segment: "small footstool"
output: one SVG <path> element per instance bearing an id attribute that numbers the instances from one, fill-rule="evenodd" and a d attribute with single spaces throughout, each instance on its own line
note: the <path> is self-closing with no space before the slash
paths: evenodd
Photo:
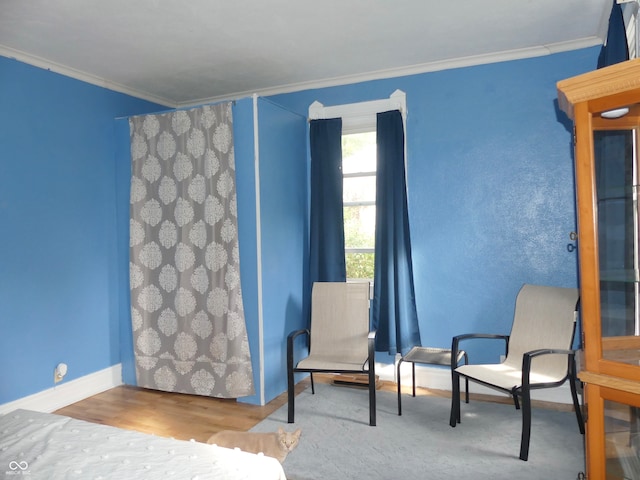
<path id="1" fill-rule="evenodd" d="M 423 347 L 414 347 L 405 355 L 399 360 L 397 368 L 397 381 L 398 403 L 398 415 L 402 415 L 401 404 L 401 382 L 400 367 L 403 362 L 412 362 L 412 396 L 416 397 L 415 376 L 415 363 L 446 366 L 451 367 L 451 357 L 452 353 L 450 349 Z M 458 351 L 456 365 L 459 365 L 462 360 L 464 360 L 464 364 L 468 364 L 468 356 L 465 351 Z M 465 379 L 465 402 L 469 403 L 468 379 Z"/>

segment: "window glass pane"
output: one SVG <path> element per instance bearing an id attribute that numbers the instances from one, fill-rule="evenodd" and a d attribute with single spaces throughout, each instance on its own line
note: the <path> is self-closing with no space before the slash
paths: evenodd
<path id="1" fill-rule="evenodd" d="M 375 172 L 376 168 L 376 131 L 355 134 L 343 135 L 342 138 L 343 174 L 362 172 Z"/>
<path id="2" fill-rule="evenodd" d="M 368 176 L 356 177 L 347 177 L 343 179 L 343 202 L 347 202 L 368 201 L 375 202 L 376 194 L 376 177 L 372 175 Z"/>
<path id="3" fill-rule="evenodd" d="M 350 279 L 374 279 L 374 253 L 346 253 L 345 257 L 347 278 Z"/>
<path id="4" fill-rule="evenodd" d="M 640 408 L 605 399 L 604 404 L 606 475 L 606 479 L 625 479 L 640 478 L 640 437 L 638 433 L 638 427 Z"/>
<path id="5" fill-rule="evenodd" d="M 375 205 L 369 205 L 367 206 L 345 206 L 343 211 L 344 215 L 345 237 L 345 248 L 368 248 L 373 249 L 375 244 Z"/>
<path id="6" fill-rule="evenodd" d="M 374 131 L 363 133 L 343 135 L 342 140 L 342 161 L 343 181 L 343 202 L 347 204 L 353 202 L 369 202 L 370 205 L 344 206 L 345 248 L 346 273 L 348 279 L 373 279 L 374 271 L 375 220 L 376 212 L 375 208 L 376 158 L 376 135 Z"/>

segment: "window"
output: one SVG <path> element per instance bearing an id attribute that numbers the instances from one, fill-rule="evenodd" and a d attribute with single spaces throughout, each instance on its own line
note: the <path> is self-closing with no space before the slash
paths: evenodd
<path id="1" fill-rule="evenodd" d="M 376 209 L 375 205 L 376 195 L 376 135 L 375 131 L 360 133 L 342 135 L 343 202 L 345 242 L 345 257 L 347 280 L 366 279 L 372 281 L 374 276 L 374 258 Z"/>
<path id="2" fill-rule="evenodd" d="M 376 113 L 399 109 L 406 120 L 406 95 L 402 90 L 396 90 L 386 99 L 325 107 L 322 103 L 315 101 L 309 107 L 309 119 L 342 118 L 343 196 L 343 204 L 345 239 L 345 256 L 347 280 L 353 279 L 374 281 L 374 269 L 376 202 Z"/>

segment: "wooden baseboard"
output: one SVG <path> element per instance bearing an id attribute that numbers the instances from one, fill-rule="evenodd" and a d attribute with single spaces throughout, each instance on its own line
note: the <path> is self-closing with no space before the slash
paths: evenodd
<path id="1" fill-rule="evenodd" d="M 333 385 L 342 386 L 346 386 L 362 388 L 368 388 L 369 384 L 369 379 L 367 374 L 340 374 L 334 376 L 331 382 Z M 378 375 L 377 374 L 375 378 L 376 384 L 376 389 L 378 389 L 383 385 Z"/>

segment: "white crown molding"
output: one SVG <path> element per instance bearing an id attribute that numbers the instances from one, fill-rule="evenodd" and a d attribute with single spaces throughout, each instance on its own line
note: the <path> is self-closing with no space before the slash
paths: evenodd
<path id="1" fill-rule="evenodd" d="M 9 58 L 43 69 L 110 90 L 155 103 L 168 107 L 175 107 L 176 103 L 168 99 L 149 94 L 145 92 L 139 91 L 94 75 L 59 64 L 46 59 L 4 46 L 0 45 L 0 55 Z"/>
<path id="2" fill-rule="evenodd" d="M 122 379 L 122 368 L 121 363 L 68 382 L 64 382 L 44 391 L 0 405 L 0 416 L 17 409 L 25 409 L 49 413 L 76 402 L 123 384 Z"/>

